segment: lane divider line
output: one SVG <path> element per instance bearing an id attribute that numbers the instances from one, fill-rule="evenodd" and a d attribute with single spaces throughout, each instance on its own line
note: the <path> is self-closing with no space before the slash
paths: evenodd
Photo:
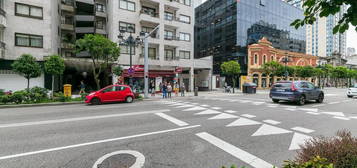
<path id="1" fill-rule="evenodd" d="M 175 118 L 166 114 L 162 113 L 155 113 L 155 115 L 159 116 L 177 125 L 181 127 L 181 126 L 185 126 L 189 125 L 189 124 L 185 122 Z"/>
<path id="2" fill-rule="evenodd" d="M 116 141 L 129 139 L 141 137 L 153 135 L 156 135 L 170 132 L 174 132 L 183 130 L 192 129 L 198 127 L 200 127 L 200 125 L 193 125 L 191 126 L 183 127 L 158 131 L 146 133 L 138 134 L 129 136 L 114 138 L 101 140 L 89 142 L 78 144 L 60 147 L 52 148 L 41 150 L 23 153 L 15 154 L 11 155 L 3 156 L 0 157 L 0 160 L 4 160 L 9 159 L 21 157 L 50 152 L 63 150 L 87 146 L 99 144 L 111 142 L 115 142 Z"/>

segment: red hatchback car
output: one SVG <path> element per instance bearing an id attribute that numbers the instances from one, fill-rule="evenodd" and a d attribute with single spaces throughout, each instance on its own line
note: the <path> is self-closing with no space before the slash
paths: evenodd
<path id="1" fill-rule="evenodd" d="M 96 105 L 109 102 L 120 102 L 124 101 L 128 103 L 132 103 L 134 99 L 134 94 L 129 86 L 125 85 L 110 85 L 98 91 L 93 92 L 86 96 L 85 103 L 90 104 Z"/>

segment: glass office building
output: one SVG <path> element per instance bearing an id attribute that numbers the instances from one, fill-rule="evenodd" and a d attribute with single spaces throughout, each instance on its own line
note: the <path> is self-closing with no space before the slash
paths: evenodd
<path id="1" fill-rule="evenodd" d="M 263 37 L 267 37 L 273 44 L 275 48 L 297 52 L 305 53 L 305 28 L 296 29 L 290 25 L 294 20 L 303 17 L 303 11 L 281 0 L 207 0 L 206 2 L 195 9 L 195 58 L 201 58 L 207 56 L 213 56 L 214 60 L 214 74 L 220 74 L 220 64 L 225 61 L 230 60 L 236 60 L 240 63 L 242 74 L 246 73 L 247 69 L 247 46 L 251 44 L 256 43 Z"/>

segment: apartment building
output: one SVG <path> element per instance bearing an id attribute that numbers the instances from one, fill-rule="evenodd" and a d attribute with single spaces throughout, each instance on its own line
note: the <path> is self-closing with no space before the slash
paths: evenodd
<path id="1" fill-rule="evenodd" d="M 150 80 L 159 90 L 159 84 L 165 81 L 170 82 L 174 81 L 184 83 L 189 90 L 193 90 L 194 86 L 204 89 L 209 89 L 212 61 L 210 57 L 199 59 L 194 59 L 193 36 L 194 31 L 193 2 L 189 0 L 121 0 L 114 1 L 104 0 L 55 0 L 51 1 L 35 0 L 21 0 L 7 1 L 1 0 L 0 21 L 0 46 L 2 54 L 0 58 L 0 79 L 6 79 L 5 84 L 1 82 L 0 87 L 9 90 L 16 90 L 23 89 L 25 84 L 24 78 L 11 71 L 11 63 L 23 53 L 28 53 L 33 55 L 41 62 L 45 56 L 52 54 L 59 54 L 65 59 L 66 69 L 64 75 L 55 79 L 56 89 L 60 89 L 61 84 L 68 83 L 73 85 L 75 90 L 80 81 L 84 80 L 88 86 L 94 85 L 91 74 L 92 70 L 88 52 L 75 53 L 74 42 L 87 34 L 102 34 L 114 42 L 119 43 L 120 30 L 128 30 L 129 26 L 133 28 L 131 34 L 135 37 L 139 36 L 142 31 L 149 32 L 158 26 L 159 30 L 149 38 L 149 74 Z M 140 91 L 143 86 L 143 73 L 142 68 L 136 68 L 135 74 L 128 74 L 130 56 L 128 46 L 121 45 L 121 55 L 117 63 L 123 66 L 125 81 L 132 77 L 136 86 Z M 133 67 L 142 67 L 144 62 L 142 44 L 134 47 L 132 53 Z M 51 79 L 43 74 L 40 78 L 31 80 L 32 86 L 50 87 Z M 102 75 L 103 79 L 116 81 L 115 77 Z"/>
<path id="2" fill-rule="evenodd" d="M 15 73 L 11 69 L 11 64 L 24 53 L 33 55 L 39 62 L 43 61 L 44 57 L 53 54 L 57 53 L 57 46 L 56 37 L 58 32 L 56 22 L 54 19 L 57 13 L 57 6 L 50 1 L 36 0 L 19 0 L 13 1 L 1 0 L 0 21 L 0 46 L 1 50 L 0 61 L 0 88 L 10 90 L 15 90 L 24 89 L 26 86 L 25 78 Z M 42 77 L 31 79 L 30 86 L 39 86 L 44 87 L 45 83 L 45 75 L 40 76 Z"/>

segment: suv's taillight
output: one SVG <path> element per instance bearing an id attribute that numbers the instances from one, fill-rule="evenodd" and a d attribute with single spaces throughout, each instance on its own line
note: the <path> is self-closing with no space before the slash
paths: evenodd
<path id="1" fill-rule="evenodd" d="M 297 91 L 297 89 L 294 84 L 293 82 L 291 85 L 291 91 Z"/>

